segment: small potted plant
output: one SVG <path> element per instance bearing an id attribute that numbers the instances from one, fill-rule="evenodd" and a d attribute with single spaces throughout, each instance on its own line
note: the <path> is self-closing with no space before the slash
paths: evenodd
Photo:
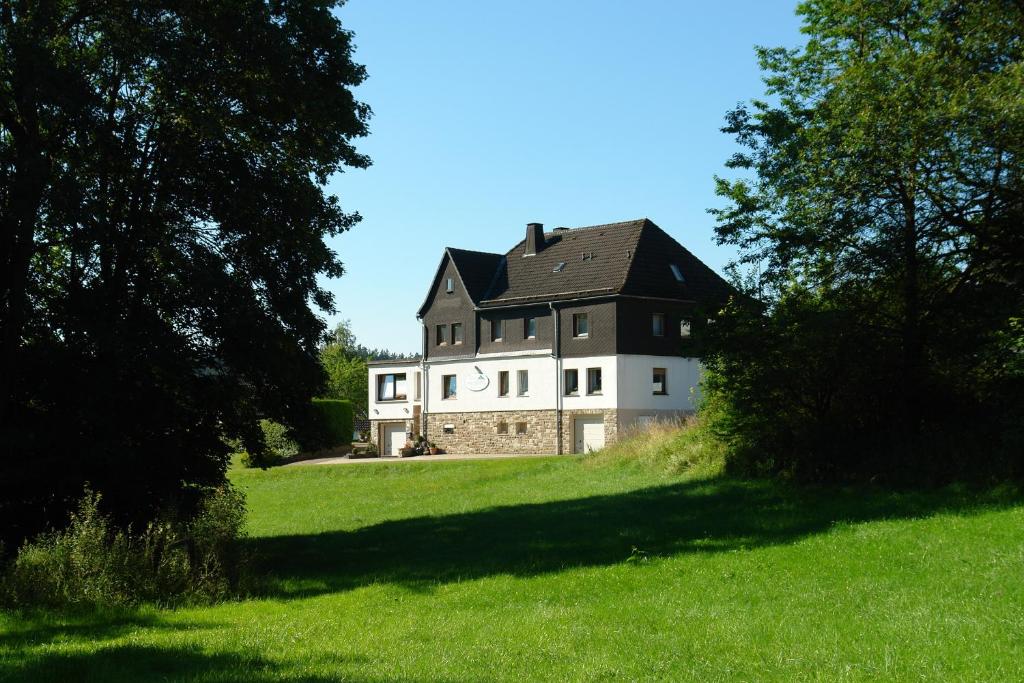
<path id="1" fill-rule="evenodd" d="M 428 442 L 429 453 L 432 455 L 437 455 L 439 451 L 439 450 L 434 442 Z"/>

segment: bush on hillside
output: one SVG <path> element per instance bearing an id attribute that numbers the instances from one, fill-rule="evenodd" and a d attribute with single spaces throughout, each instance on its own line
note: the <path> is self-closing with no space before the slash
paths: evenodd
<path id="1" fill-rule="evenodd" d="M 87 491 L 70 517 L 69 525 L 63 531 L 52 531 L 24 543 L 1 573 L 0 603 L 17 608 L 88 606 L 123 606 L 149 602 L 165 605 L 219 601 L 243 591 L 249 578 L 247 561 L 240 543 L 244 537 L 245 503 L 243 494 L 227 485 L 207 491 L 197 514 L 188 520 L 173 512 L 167 512 L 140 532 L 118 529 L 101 510 L 101 494 Z"/>

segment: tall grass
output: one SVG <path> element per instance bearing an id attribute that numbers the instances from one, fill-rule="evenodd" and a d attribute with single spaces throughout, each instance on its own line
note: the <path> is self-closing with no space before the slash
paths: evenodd
<path id="1" fill-rule="evenodd" d="M 245 504 L 242 494 L 229 486 L 208 491 L 197 514 L 188 520 L 168 513 L 140 530 L 120 529 L 101 511 L 101 495 L 87 490 L 65 529 L 48 532 L 24 544 L 5 567 L 0 567 L 0 603 L 13 608 L 127 606 L 147 602 L 164 605 L 216 602 L 236 594 L 250 578 L 239 540 L 244 536 Z"/>
<path id="2" fill-rule="evenodd" d="M 686 472 L 695 476 L 712 476 L 723 472 L 725 457 L 725 446 L 713 433 L 706 418 L 699 416 L 666 419 L 630 428 L 613 444 L 588 456 L 584 462 L 594 466 L 611 466 L 625 464 L 634 464 L 675 474 Z"/>

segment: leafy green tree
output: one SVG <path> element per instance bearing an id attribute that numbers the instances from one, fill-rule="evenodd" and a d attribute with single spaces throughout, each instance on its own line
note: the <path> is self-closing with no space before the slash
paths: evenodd
<path id="1" fill-rule="evenodd" d="M 731 179 L 717 178 L 718 191 L 728 204 L 716 211 L 718 242 L 740 247 L 743 261 L 761 268 L 757 292 L 766 305 L 761 325 L 727 325 L 713 334 L 723 353 L 716 360 L 719 385 L 739 397 L 734 353 L 745 335 L 747 345 L 763 344 L 761 333 L 783 334 L 777 325 L 782 318 L 807 340 L 787 335 L 770 341 L 792 366 L 812 336 L 829 349 L 858 354 L 860 365 L 847 376 L 849 402 L 832 409 L 844 413 L 851 432 L 870 430 L 897 435 L 902 452 L 923 456 L 925 437 L 946 422 L 949 410 L 1006 416 L 1020 407 L 1011 397 L 1020 387 L 1020 377 L 1009 371 L 1013 347 L 1004 341 L 1024 302 L 1024 97 L 1024 5 L 1007 0 L 880 0 L 852 3 L 835 0 L 809 0 L 798 7 L 808 39 L 803 49 L 757 49 L 769 97 L 730 111 L 725 128 L 744 148 L 726 164 L 740 172 Z M 794 439 L 826 424 L 820 415 L 789 426 Z M 779 401 L 762 419 L 781 416 L 808 396 Z M 818 334 L 817 322 L 838 313 L 844 322 L 829 335 Z M 824 368 L 807 392 L 832 384 Z M 725 329 L 742 336 L 728 341 Z"/>
<path id="2" fill-rule="evenodd" d="M 368 375 L 367 356 L 364 349 L 356 343 L 349 321 L 341 321 L 329 335 L 329 341 L 320 349 L 320 359 L 327 376 L 325 397 L 350 400 L 357 414 L 365 415 L 368 408 Z"/>
<path id="3" fill-rule="evenodd" d="M 258 448 L 257 417 L 299 424 L 324 380 L 317 353 L 325 326 L 311 307 L 331 311 L 332 299 L 317 278 L 340 276 L 343 267 L 323 239 L 354 226 L 360 216 L 342 211 L 338 199 L 323 192 L 327 178 L 345 168 L 369 165 L 351 142 L 367 132 L 368 107 L 354 99 L 352 89 L 366 78 L 364 68 L 352 61 L 352 35 L 342 27 L 331 0 L 201 0 L 192 4 L 149 0 L 0 0 L 0 435 L 0 522 L 5 537 L 16 539 L 61 519 L 88 480 L 120 520 L 144 519 L 167 501 L 186 501 L 197 486 L 221 483 L 227 462 L 221 436 L 239 435 Z"/>

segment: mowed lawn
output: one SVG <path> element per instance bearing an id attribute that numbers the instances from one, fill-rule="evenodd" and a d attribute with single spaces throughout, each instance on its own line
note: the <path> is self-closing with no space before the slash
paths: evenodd
<path id="1" fill-rule="evenodd" d="M 0 679 L 42 681 L 201 681 L 780 680 L 1024 680 L 1024 502 L 1011 492 L 981 494 L 961 489 L 901 494 L 859 489 L 798 490 L 771 483 L 667 475 L 655 468 L 567 457 L 538 459 L 288 467 L 265 471 L 235 470 L 231 478 L 248 494 L 253 550 L 273 577 L 260 598 L 208 607 L 55 617 L 43 615 L 0 615 Z"/>

